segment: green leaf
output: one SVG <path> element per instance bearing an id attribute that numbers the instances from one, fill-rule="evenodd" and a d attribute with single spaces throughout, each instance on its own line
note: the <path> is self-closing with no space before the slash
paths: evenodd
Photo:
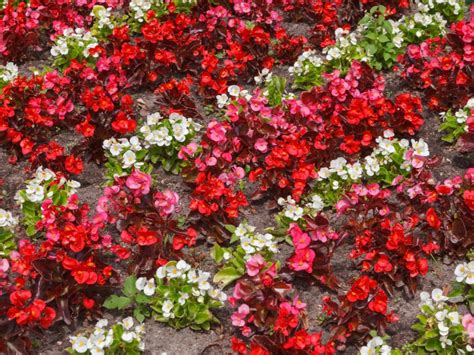
<path id="1" fill-rule="evenodd" d="M 427 340 L 426 345 L 425 347 L 427 351 L 441 351 L 441 346 L 440 342 L 438 338 L 431 338 Z"/>
<path id="2" fill-rule="evenodd" d="M 123 292 L 125 295 L 130 297 L 135 295 L 136 291 L 136 286 L 135 288 L 136 280 L 136 276 L 132 275 L 131 275 L 125 280 L 124 285 Z"/>
<path id="3" fill-rule="evenodd" d="M 195 320 L 196 324 L 202 324 L 206 322 L 206 321 L 210 321 L 212 318 L 212 316 L 208 310 L 204 310 L 206 311 L 202 311 L 197 314 Z"/>
<path id="4" fill-rule="evenodd" d="M 119 296 L 115 295 L 111 295 L 104 303 L 104 307 L 108 309 L 117 309 L 121 310 L 127 308 L 125 307 L 129 306 L 132 300 L 128 297 Z"/>
<path id="5" fill-rule="evenodd" d="M 211 250 L 211 257 L 218 263 L 220 263 L 223 259 L 224 251 L 222 247 L 221 247 L 217 244 L 215 244 Z"/>
<path id="6" fill-rule="evenodd" d="M 139 308 L 135 308 L 133 313 L 135 318 L 140 322 L 143 322 L 145 319 L 145 317 L 141 312 Z"/>
<path id="7" fill-rule="evenodd" d="M 225 267 L 217 273 L 215 275 L 213 279 L 214 283 L 219 283 L 221 287 L 224 287 L 228 285 L 234 281 L 242 277 L 243 273 L 239 272 L 236 268 L 232 267 Z"/>
<path id="8" fill-rule="evenodd" d="M 230 233 L 234 233 L 236 228 L 234 225 L 229 224 L 225 224 L 224 226 L 226 230 L 230 232 Z"/>

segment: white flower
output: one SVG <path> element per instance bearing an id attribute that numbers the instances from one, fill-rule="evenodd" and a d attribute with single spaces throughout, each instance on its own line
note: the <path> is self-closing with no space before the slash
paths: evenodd
<path id="1" fill-rule="evenodd" d="M 121 153 L 122 149 L 122 145 L 118 143 L 114 143 L 110 145 L 109 150 L 112 156 L 117 156 Z"/>
<path id="2" fill-rule="evenodd" d="M 168 265 L 166 266 L 167 276 L 170 278 L 177 278 L 181 276 L 182 275 L 182 271 L 177 268 L 176 265 Z"/>
<path id="3" fill-rule="evenodd" d="M 180 142 L 184 142 L 186 139 L 186 135 L 189 134 L 189 131 L 186 123 L 184 122 L 180 122 L 182 123 L 177 123 L 172 125 L 173 133 L 175 139 Z"/>
<path id="4" fill-rule="evenodd" d="M 235 85 L 232 85 L 228 87 L 228 92 L 231 96 L 238 97 L 240 93 L 241 90 L 240 90 L 239 86 Z"/>
<path id="5" fill-rule="evenodd" d="M 444 296 L 442 290 L 438 288 L 436 288 L 432 290 L 432 294 L 431 294 L 433 301 L 438 302 L 440 302 L 448 300 L 448 297 Z"/>
<path id="6" fill-rule="evenodd" d="M 449 327 L 448 327 L 443 323 L 445 322 L 439 322 L 438 325 L 439 332 L 441 336 L 447 336 L 449 333 Z"/>
<path id="7" fill-rule="evenodd" d="M 331 47 L 328 51 L 326 57 L 327 60 L 330 61 L 333 59 L 337 59 L 341 56 L 341 52 L 339 48 L 335 47 Z"/>
<path id="8" fill-rule="evenodd" d="M 456 281 L 459 282 L 463 282 L 468 272 L 467 265 L 467 263 L 463 263 L 456 266 L 454 273 L 456 277 Z"/>
<path id="9" fill-rule="evenodd" d="M 155 280 L 152 278 L 148 280 L 143 290 L 144 294 L 148 296 L 152 296 L 155 292 Z"/>
<path id="10" fill-rule="evenodd" d="M 135 333 L 133 332 L 127 332 L 129 331 L 122 333 L 122 340 L 128 343 L 132 342 L 135 338 Z"/>
<path id="11" fill-rule="evenodd" d="M 141 277 L 137 279 L 135 285 L 136 289 L 140 291 L 143 291 L 144 287 L 145 288 L 147 281 L 148 280 L 144 277 Z"/>
<path id="12" fill-rule="evenodd" d="M 124 318 L 121 322 L 124 328 L 124 329 L 129 330 L 134 326 L 134 321 L 132 317 L 126 317 L 128 318 Z"/>
<path id="13" fill-rule="evenodd" d="M 189 299 L 189 294 L 187 293 L 180 292 L 180 299 L 179 297 L 178 302 L 180 305 L 184 305 L 185 304 L 187 299 Z"/>
<path id="14" fill-rule="evenodd" d="M 169 318 L 170 317 L 170 313 L 174 306 L 174 305 L 170 300 L 166 300 L 163 302 L 162 309 L 163 315 L 165 318 Z"/>
<path id="15" fill-rule="evenodd" d="M 72 347 L 73 350 L 79 353 L 83 353 L 87 352 L 88 349 L 87 344 L 88 340 L 87 338 L 83 336 L 78 336 L 80 337 L 71 337 Z"/>
<path id="16" fill-rule="evenodd" d="M 96 327 L 99 328 L 103 328 L 107 327 L 108 323 L 108 320 L 106 319 L 102 319 L 100 320 L 96 323 Z"/>
<path id="17" fill-rule="evenodd" d="M 229 101 L 229 97 L 225 94 L 221 94 L 223 95 L 218 95 L 216 96 L 217 104 L 219 108 L 223 108 L 228 102 Z"/>
<path id="18" fill-rule="evenodd" d="M 90 351 L 89 349 L 91 355 L 102 355 L 104 354 L 104 350 L 102 348 L 98 347 L 92 347 L 91 349 L 90 347 Z"/>
<path id="19" fill-rule="evenodd" d="M 318 171 L 318 175 L 319 179 L 326 179 L 330 177 L 332 173 L 331 172 L 327 167 L 323 167 Z"/>
<path id="20" fill-rule="evenodd" d="M 448 312 L 445 308 L 444 310 L 440 311 L 435 314 L 435 318 L 440 322 L 445 321 L 443 320 L 447 317 L 448 313 Z"/>
<path id="21" fill-rule="evenodd" d="M 449 312 L 447 316 L 449 320 L 450 320 L 452 324 L 456 325 L 460 323 L 460 317 L 458 312 L 452 311 L 454 312 Z"/>
<path id="22" fill-rule="evenodd" d="M 176 263 L 176 268 L 182 272 L 185 272 L 191 269 L 191 267 L 187 262 L 183 260 L 179 260 L 177 264 Z"/>
<path id="23" fill-rule="evenodd" d="M 167 274 L 166 269 L 166 268 L 162 266 L 158 268 L 156 272 L 156 277 L 160 279 L 161 279 L 165 278 Z"/>
<path id="24" fill-rule="evenodd" d="M 421 139 L 417 141 L 412 139 L 411 142 L 415 154 L 421 156 L 429 156 L 429 148 L 427 144 L 425 143 L 423 139 Z"/>
<path id="25" fill-rule="evenodd" d="M 161 114 L 158 112 L 156 113 L 154 113 L 147 116 L 146 120 L 148 125 L 156 125 L 162 118 Z"/>
<path id="26" fill-rule="evenodd" d="M 136 157 L 135 153 L 131 150 L 128 150 L 123 156 L 123 166 L 124 168 L 128 168 L 132 166 L 136 161 Z"/>
<path id="27" fill-rule="evenodd" d="M 304 210 L 301 207 L 293 205 L 288 205 L 285 210 L 284 215 L 290 219 L 294 221 L 298 221 L 301 217 L 302 218 Z"/>
<path id="28" fill-rule="evenodd" d="M 198 282 L 199 278 L 195 270 L 193 269 L 192 269 L 187 273 L 187 277 L 190 282 L 190 283 L 194 283 Z"/>
<path id="29" fill-rule="evenodd" d="M 358 162 L 357 162 L 352 165 L 348 165 L 347 167 L 347 171 L 349 175 L 352 180 L 357 180 L 362 177 L 363 169 L 360 163 Z"/>

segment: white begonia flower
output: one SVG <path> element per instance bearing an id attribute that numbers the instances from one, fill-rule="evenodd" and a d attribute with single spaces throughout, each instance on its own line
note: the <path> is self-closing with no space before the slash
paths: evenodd
<path id="1" fill-rule="evenodd" d="M 156 272 L 156 277 L 160 279 L 162 279 L 166 277 L 167 276 L 167 272 L 165 267 L 163 266 L 162 266 L 158 268 Z"/>
<path id="2" fill-rule="evenodd" d="M 423 139 L 416 141 L 412 139 L 411 142 L 415 154 L 421 156 L 429 156 L 429 148 L 427 144 L 425 143 Z"/>
<path id="3" fill-rule="evenodd" d="M 151 114 L 147 116 L 146 120 L 148 125 L 153 125 L 151 126 L 158 124 L 158 122 L 162 120 L 162 117 L 160 113 L 158 112 Z"/>
<path id="4" fill-rule="evenodd" d="M 123 166 L 124 168 L 128 168 L 132 166 L 135 162 L 136 164 L 136 155 L 132 150 L 128 150 L 123 156 Z"/>
<path id="5" fill-rule="evenodd" d="M 124 329 L 129 330 L 134 326 L 134 321 L 132 317 L 126 317 L 128 318 L 124 318 L 121 322 L 124 328 Z"/>
<path id="6" fill-rule="evenodd" d="M 472 261 L 467 264 L 467 270 L 466 276 L 465 283 L 469 285 L 473 285 L 474 283 L 474 261 Z"/>
<path id="7" fill-rule="evenodd" d="M 141 277 L 137 279 L 135 285 L 136 289 L 140 291 L 143 291 L 144 287 L 145 288 L 147 281 L 148 280 L 144 277 Z"/>
<path id="8" fill-rule="evenodd" d="M 229 102 L 229 98 L 226 94 L 216 95 L 217 104 L 218 108 L 223 108 Z"/>
<path id="9" fill-rule="evenodd" d="M 324 209 L 325 205 L 320 195 L 319 195 L 316 194 L 311 197 L 311 201 L 305 205 L 307 206 L 307 207 L 312 209 L 318 211 L 318 212 Z"/>
<path id="10" fill-rule="evenodd" d="M 352 165 L 348 165 L 347 171 L 349 175 L 352 180 L 357 180 L 362 177 L 363 171 L 362 165 L 358 162 L 357 162 Z"/>
<path id="11" fill-rule="evenodd" d="M 155 282 L 154 278 L 152 278 L 148 280 L 143 290 L 144 294 L 148 296 L 152 296 L 155 292 L 156 289 Z"/>
<path id="12" fill-rule="evenodd" d="M 447 336 L 449 333 L 449 327 L 444 324 L 444 322 L 439 322 L 438 325 L 438 329 L 441 336 Z"/>
<path id="13" fill-rule="evenodd" d="M 447 316 L 449 320 L 450 320 L 452 324 L 457 325 L 460 323 L 460 317 L 458 312 L 454 311 L 450 312 L 449 312 Z"/>
<path id="14" fill-rule="evenodd" d="M 388 345 L 384 344 L 386 345 L 382 345 L 382 347 L 380 349 L 380 354 L 383 355 L 389 355 L 391 354 L 392 348 Z"/>
<path id="15" fill-rule="evenodd" d="M 180 305 L 184 305 L 185 304 L 187 299 L 189 299 L 189 294 L 187 293 L 180 292 L 180 299 L 179 297 L 178 302 Z"/>
<path id="16" fill-rule="evenodd" d="M 90 354 L 93 355 L 103 355 L 105 353 L 103 349 L 99 347 L 91 347 L 89 350 Z"/>
<path id="17" fill-rule="evenodd" d="M 130 144 L 130 148 L 134 151 L 140 151 L 142 149 L 139 138 L 136 136 L 132 136 L 129 140 Z"/>
<path id="18" fill-rule="evenodd" d="M 152 134 L 152 143 L 157 145 L 160 146 L 168 146 L 170 145 L 172 140 L 172 136 L 170 136 L 170 133 L 167 127 L 163 126 L 164 127 L 161 127 L 156 130 L 152 131 L 151 136 Z"/>
<path id="19" fill-rule="evenodd" d="M 108 323 L 108 320 L 106 319 L 102 319 L 100 320 L 96 323 L 96 327 L 99 328 L 103 328 L 107 327 Z"/>
<path id="20" fill-rule="evenodd" d="M 190 134 L 189 133 L 188 127 L 186 123 L 184 122 L 179 122 L 181 123 L 176 123 L 172 125 L 173 134 L 175 139 L 179 142 L 184 142 L 186 139 L 186 135 Z"/>
<path id="21" fill-rule="evenodd" d="M 241 91 L 239 86 L 235 85 L 231 85 L 230 87 L 229 85 L 227 92 L 228 90 L 229 95 L 236 97 L 238 97 Z"/>
<path id="22" fill-rule="evenodd" d="M 223 257 L 224 260 L 228 260 L 233 256 L 228 252 L 224 252 Z"/>
<path id="23" fill-rule="evenodd" d="M 191 269 L 191 267 L 187 262 L 183 260 L 179 260 L 176 265 L 176 268 L 182 272 L 185 272 Z"/>
<path id="24" fill-rule="evenodd" d="M 448 314 L 448 311 L 445 309 L 441 311 L 439 311 L 435 314 L 435 318 L 440 322 L 444 321 Z"/>
<path id="25" fill-rule="evenodd" d="M 187 277 L 191 284 L 192 283 L 197 283 L 199 279 L 199 277 L 196 272 L 196 270 L 192 269 L 187 273 Z"/>
<path id="26" fill-rule="evenodd" d="M 177 278 L 181 276 L 182 276 L 183 272 L 174 265 L 168 265 L 166 266 L 167 276 L 170 278 Z"/>
<path id="27" fill-rule="evenodd" d="M 436 303 L 448 300 L 448 297 L 444 296 L 442 290 L 438 288 L 436 288 L 432 290 L 431 298 L 432 296 L 432 298 Z"/>
<path id="28" fill-rule="evenodd" d="M 72 349 L 77 352 L 80 353 L 86 353 L 88 349 L 87 342 L 88 344 L 88 340 L 86 337 L 82 336 L 77 336 L 79 337 L 71 337 Z"/>
<path id="29" fill-rule="evenodd" d="M 136 336 L 134 332 L 130 332 L 128 331 L 123 333 L 121 339 L 124 341 L 128 343 L 132 342 L 135 338 L 135 336 Z"/>
<path id="30" fill-rule="evenodd" d="M 327 167 L 323 167 L 318 171 L 318 175 L 319 179 L 326 179 L 330 177 L 332 173 L 331 172 Z"/>
<path id="31" fill-rule="evenodd" d="M 43 186 L 39 185 L 38 184 L 33 182 L 28 185 L 26 190 L 26 194 L 27 194 L 29 199 L 33 202 L 39 202 L 43 200 L 44 196 L 44 190 Z"/>
<path id="32" fill-rule="evenodd" d="M 463 263 L 456 266 L 454 273 L 456 277 L 456 281 L 459 282 L 463 282 L 465 279 L 468 272 L 467 265 L 467 263 Z"/>
<path id="33" fill-rule="evenodd" d="M 162 308 L 163 316 L 166 318 L 170 318 L 171 313 L 170 315 L 172 308 L 173 310 L 174 304 L 169 300 L 165 300 L 163 303 Z"/>
<path id="34" fill-rule="evenodd" d="M 335 47 L 331 47 L 327 52 L 326 59 L 329 61 L 340 58 L 341 54 L 341 52 L 339 48 Z"/>
<path id="35" fill-rule="evenodd" d="M 285 210 L 284 215 L 290 219 L 294 221 L 297 221 L 303 217 L 304 210 L 301 207 L 293 205 L 288 205 Z"/>
<path id="36" fill-rule="evenodd" d="M 112 143 L 109 148 L 109 152 L 110 152 L 112 156 L 116 156 L 120 155 L 120 154 L 122 150 L 122 145 L 118 143 Z"/>

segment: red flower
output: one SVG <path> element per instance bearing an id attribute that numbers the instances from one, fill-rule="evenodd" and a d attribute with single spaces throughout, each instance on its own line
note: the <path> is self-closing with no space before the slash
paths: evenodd
<path id="1" fill-rule="evenodd" d="M 474 190 L 466 190 L 465 192 L 464 190 L 463 197 L 464 201 L 468 208 L 472 211 L 474 211 Z"/>
<path id="2" fill-rule="evenodd" d="M 368 305 L 369 309 L 373 311 L 378 313 L 385 314 L 387 310 L 387 300 L 388 298 L 386 294 L 383 290 L 379 290 L 373 300 Z"/>
<path id="3" fill-rule="evenodd" d="M 441 222 L 434 208 L 429 208 L 426 213 L 426 218 L 427 222 L 431 227 L 435 229 L 439 229 L 441 225 Z"/>
<path id="4" fill-rule="evenodd" d="M 71 155 L 66 158 L 65 163 L 65 167 L 68 172 L 72 174 L 78 175 L 79 174 L 83 171 L 83 160 L 78 157 L 73 156 L 75 155 Z"/>
<path id="5" fill-rule="evenodd" d="M 390 262 L 390 259 L 385 255 L 381 255 L 377 261 L 377 262 L 374 267 L 374 271 L 378 273 L 384 272 L 387 273 L 393 270 L 393 266 Z"/>

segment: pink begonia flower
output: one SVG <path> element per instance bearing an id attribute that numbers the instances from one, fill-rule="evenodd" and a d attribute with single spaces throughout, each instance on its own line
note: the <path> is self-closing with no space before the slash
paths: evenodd
<path id="1" fill-rule="evenodd" d="M 194 142 L 192 142 L 187 145 L 182 147 L 178 153 L 178 158 L 183 159 L 181 160 L 186 160 L 194 155 L 197 150 L 198 145 Z"/>
<path id="2" fill-rule="evenodd" d="M 421 59 L 421 50 L 419 46 L 415 44 L 411 44 L 407 46 L 407 52 L 410 58 L 415 59 Z"/>
<path id="3" fill-rule="evenodd" d="M 293 301 L 293 307 L 297 309 L 298 310 L 302 310 L 306 308 L 307 304 L 301 301 L 297 295 L 293 298 L 292 303 Z"/>
<path id="4" fill-rule="evenodd" d="M 138 170 L 134 170 L 131 174 L 126 181 L 126 186 L 131 189 L 134 195 L 137 196 L 145 195 L 149 193 L 151 185 L 151 180 L 152 182 L 151 176 Z"/>
<path id="5" fill-rule="evenodd" d="M 263 257 L 259 254 L 256 254 L 251 257 L 246 263 L 246 270 L 248 275 L 252 277 L 258 275 L 260 271 L 265 265 L 265 261 Z"/>
<path id="6" fill-rule="evenodd" d="M 267 145 L 268 145 L 266 140 L 263 138 L 258 138 L 254 145 L 254 148 L 259 151 L 263 153 L 267 152 L 268 148 Z"/>
<path id="7" fill-rule="evenodd" d="M 110 248 L 112 245 L 112 239 L 111 235 L 107 234 L 102 236 L 102 245 L 105 247 Z"/>
<path id="8" fill-rule="evenodd" d="M 308 247 L 311 241 L 311 239 L 308 234 L 302 231 L 299 226 L 295 223 L 290 223 L 289 233 L 292 238 L 293 244 L 295 249 L 299 250 L 300 249 L 304 249 Z"/>
<path id="9" fill-rule="evenodd" d="M 179 201 L 179 197 L 177 193 L 173 191 L 169 190 L 165 190 L 164 192 L 157 192 L 154 196 L 155 200 L 154 205 L 159 211 L 161 216 L 167 216 L 172 214 L 176 209 Z"/>
<path id="10" fill-rule="evenodd" d="M 463 316 L 462 320 L 462 324 L 465 329 L 466 333 L 467 332 L 470 339 L 472 342 L 474 339 L 474 318 L 471 314 L 467 314 Z"/>
<path id="11" fill-rule="evenodd" d="M 232 167 L 230 172 L 220 174 L 218 178 L 228 186 L 232 186 L 235 185 L 238 180 L 240 180 L 245 177 L 245 170 L 241 167 L 233 166 L 235 167 Z"/>
<path id="12" fill-rule="evenodd" d="M 226 130 L 223 124 L 219 122 L 215 121 L 211 121 L 208 126 L 207 133 L 208 138 L 217 143 L 224 143 L 226 140 Z"/>
<path id="13" fill-rule="evenodd" d="M 10 265 L 9 264 L 8 259 L 0 259 L 0 275 L 5 272 L 8 271 Z"/>
<path id="14" fill-rule="evenodd" d="M 242 327 L 246 324 L 245 319 L 251 310 L 247 304 L 243 304 L 241 305 L 240 305 L 237 311 L 233 313 L 231 317 L 232 323 L 233 326 Z"/>
<path id="15" fill-rule="evenodd" d="M 346 199 L 342 199 L 337 202 L 335 207 L 338 215 L 343 214 L 351 205 L 351 203 Z"/>
<path id="16" fill-rule="evenodd" d="M 474 184 L 474 168 L 469 168 L 466 172 L 464 176 L 464 179 L 468 181 L 469 183 Z"/>
<path id="17" fill-rule="evenodd" d="M 380 186 L 378 184 L 374 183 L 372 184 L 368 184 L 367 186 L 367 190 L 369 194 L 369 195 L 373 196 L 377 196 L 380 192 Z"/>
<path id="18" fill-rule="evenodd" d="M 103 196 L 99 197 L 96 208 L 96 211 L 99 213 L 107 213 L 108 209 L 108 205 L 109 199 L 107 196 Z"/>
<path id="19" fill-rule="evenodd" d="M 288 259 L 290 266 L 290 268 L 296 271 L 305 271 L 312 274 L 312 267 L 315 256 L 315 252 L 310 249 L 301 249 L 295 251 L 295 253 L 292 257 Z"/>

